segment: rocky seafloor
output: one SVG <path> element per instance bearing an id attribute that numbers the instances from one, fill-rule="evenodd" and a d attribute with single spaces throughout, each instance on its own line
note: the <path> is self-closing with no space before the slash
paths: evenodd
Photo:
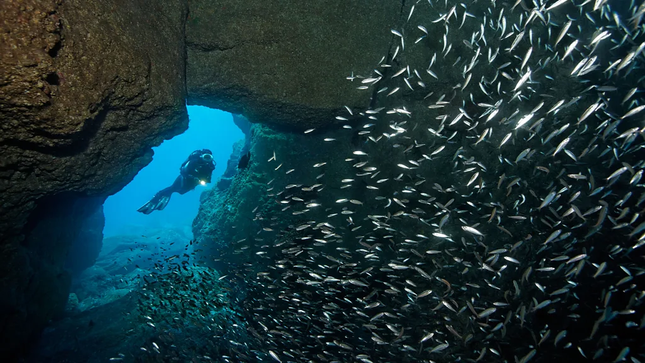
<path id="1" fill-rule="evenodd" d="M 188 361 L 192 356 L 210 354 L 223 348 L 219 344 L 213 345 L 213 337 L 230 338 L 244 331 L 234 326 L 238 319 L 229 305 L 228 290 L 219 280 L 220 275 L 215 270 L 205 267 L 198 267 L 188 261 L 194 260 L 194 243 L 183 230 L 164 229 L 155 231 L 149 229 L 146 234 L 112 236 L 104 240 L 104 248 L 93 266 L 87 269 L 74 279 L 65 312 L 50 323 L 41 336 L 27 361 L 34 362 L 53 362 L 158 361 Z M 203 336 L 205 325 L 209 326 L 209 334 Z"/>

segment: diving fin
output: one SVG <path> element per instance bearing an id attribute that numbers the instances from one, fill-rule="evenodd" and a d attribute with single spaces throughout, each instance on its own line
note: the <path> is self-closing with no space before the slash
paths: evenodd
<path id="1" fill-rule="evenodd" d="M 162 196 L 156 205 L 154 209 L 159 210 L 163 210 L 167 205 L 170 199 L 170 196 Z"/>
<path id="2" fill-rule="evenodd" d="M 140 212 L 147 215 L 148 214 L 155 210 L 153 200 L 150 200 L 137 210 Z"/>
<path id="3" fill-rule="evenodd" d="M 156 195 L 156 196 L 139 208 L 137 211 L 147 215 L 151 213 L 155 210 L 163 210 L 167 205 L 170 199 L 170 196 L 164 195 Z"/>

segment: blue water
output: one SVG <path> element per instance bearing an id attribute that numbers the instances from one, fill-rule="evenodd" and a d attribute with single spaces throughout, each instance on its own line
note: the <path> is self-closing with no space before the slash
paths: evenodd
<path id="1" fill-rule="evenodd" d="M 245 136 L 234 123 L 230 113 L 199 106 L 187 106 L 190 121 L 188 130 L 182 134 L 163 142 L 160 146 L 153 148 L 154 154 L 153 161 L 139 172 L 130 184 L 114 195 L 109 197 L 104 204 L 105 223 L 104 232 L 105 237 L 123 234 L 137 234 L 162 228 L 166 229 L 171 228 L 190 232 L 190 227 L 199 207 L 199 199 L 201 192 L 213 186 L 225 170 L 227 161 L 231 153 L 233 144 Z M 164 210 L 154 212 L 148 215 L 137 212 L 137 209 L 147 202 L 156 192 L 170 185 L 179 174 L 179 168 L 192 151 L 205 148 L 212 150 L 217 165 L 212 177 L 212 183 L 205 186 L 198 186 L 193 190 L 183 195 L 173 194 L 170 202 Z"/>

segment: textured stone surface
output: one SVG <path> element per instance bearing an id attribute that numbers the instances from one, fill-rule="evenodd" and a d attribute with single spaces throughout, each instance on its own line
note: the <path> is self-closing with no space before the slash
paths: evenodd
<path id="1" fill-rule="evenodd" d="M 310 2 L 298 2 L 281 0 L 267 1 L 246 1 L 230 0 L 218 1 L 216 6 L 209 0 L 190 1 L 190 14 L 186 26 L 187 56 L 187 80 L 188 102 L 243 114 L 253 122 L 262 122 L 297 127 L 302 129 L 331 124 L 343 105 L 366 108 L 373 93 L 369 91 L 357 91 L 360 81 L 349 82 L 345 79 L 353 72 L 367 76 L 383 55 L 387 54 L 393 37 L 389 30 L 399 22 L 401 3 L 396 1 L 380 2 L 329 0 Z"/>
<path id="2" fill-rule="evenodd" d="M 245 145 L 245 140 L 239 140 L 233 144 L 232 152 L 227 162 L 225 171 L 224 172 L 217 182 L 217 188 L 220 190 L 224 190 L 230 186 L 233 177 L 237 174 L 238 170 L 238 166 L 240 159 L 242 155 L 242 151 Z"/>
<path id="3" fill-rule="evenodd" d="M 252 124 L 243 115 L 233 114 L 233 121 L 245 135 L 244 139 L 236 141 L 233 145 L 232 151 L 227 163 L 225 171 L 217 182 L 217 187 L 219 190 L 223 190 L 229 187 L 233 178 L 238 172 L 238 170 L 242 156 L 246 154 L 250 151 L 252 134 Z"/>
<path id="4" fill-rule="evenodd" d="M 186 128 L 183 27 L 187 9 L 182 2 L 152 2 L 141 0 L 78 1 L 42 0 L 0 1 L 0 174 L 0 287 L 0 335 L 2 351 L 15 351 L 65 305 L 70 279 L 62 270 L 69 246 L 80 226 L 80 221 L 74 219 L 90 215 L 106 196 L 117 191 L 132 179 L 138 170 L 151 160 L 150 148 Z"/>
<path id="5" fill-rule="evenodd" d="M 250 142 L 251 127 L 252 125 L 249 121 L 248 119 L 241 115 L 237 114 L 233 114 L 233 120 L 236 126 L 238 126 L 243 133 L 246 137 L 246 142 Z"/>

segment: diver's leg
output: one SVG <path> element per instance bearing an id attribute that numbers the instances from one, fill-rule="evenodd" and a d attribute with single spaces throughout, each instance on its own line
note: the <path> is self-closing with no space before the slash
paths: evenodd
<path id="1" fill-rule="evenodd" d="M 176 192 L 183 195 L 184 194 L 194 189 L 199 183 L 199 182 L 198 178 L 197 178 L 189 176 L 188 177 L 182 178 L 181 185 L 179 189 Z"/>
<path id="2" fill-rule="evenodd" d="M 159 210 L 163 210 L 167 205 L 169 201 L 172 194 L 176 192 L 179 193 L 181 190 L 183 183 L 183 176 L 178 176 L 170 187 L 164 189 L 157 193 L 161 196 L 157 204 L 155 209 Z"/>
<path id="3" fill-rule="evenodd" d="M 156 210 L 163 210 L 167 205 L 173 192 L 180 192 L 183 183 L 180 175 L 173 183 L 170 187 L 165 188 L 160 191 L 156 193 L 154 197 L 140 208 L 139 207 L 138 211 L 145 214 L 149 214 Z"/>
<path id="4" fill-rule="evenodd" d="M 177 192 L 178 194 L 183 187 L 184 183 L 184 177 L 180 175 L 181 176 L 178 176 L 170 187 L 166 188 L 170 193 L 171 194 Z"/>

